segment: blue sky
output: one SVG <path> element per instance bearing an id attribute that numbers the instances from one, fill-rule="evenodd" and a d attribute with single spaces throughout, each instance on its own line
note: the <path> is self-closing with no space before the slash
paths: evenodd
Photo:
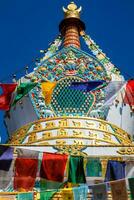
<path id="1" fill-rule="evenodd" d="M 4 77 L 4 82 L 10 82 L 11 76 L 9 79 L 8 76 L 21 69 L 33 60 L 39 53 L 39 49 L 47 49 L 49 43 L 53 41 L 58 34 L 58 26 L 63 17 L 62 6 L 65 6 L 71 1 L 65 0 L 13 0 L 0 0 L 0 82 Z M 84 7 L 80 18 L 86 23 L 86 31 L 99 45 L 115 65 L 119 67 L 123 75 L 125 75 L 126 79 L 134 77 L 134 53 L 133 49 L 134 45 L 134 0 L 75 0 L 75 3 Z M 0 133 L 2 136 L 2 142 L 5 142 L 6 138 L 6 132 L 3 123 L 3 112 L 0 110 Z M 17 74 L 17 78 L 24 74 L 23 69 L 22 72 Z M 28 70 L 31 71 L 32 67 Z"/>

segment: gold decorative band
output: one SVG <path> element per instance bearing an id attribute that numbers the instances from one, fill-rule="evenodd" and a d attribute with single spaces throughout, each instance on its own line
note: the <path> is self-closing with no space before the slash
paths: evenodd
<path id="1" fill-rule="evenodd" d="M 11 144 L 20 144 L 24 143 L 28 144 L 32 144 L 44 142 L 49 145 L 49 141 L 55 141 L 55 145 L 62 144 L 62 145 L 69 144 L 68 141 L 73 142 L 70 144 L 75 145 L 104 145 L 108 144 L 113 145 L 131 145 L 132 143 L 129 136 L 125 131 L 114 125 L 106 121 L 98 119 L 86 117 L 53 117 L 55 118 L 41 119 L 39 120 L 22 127 L 18 130 L 12 135 L 11 141 L 8 142 Z"/>

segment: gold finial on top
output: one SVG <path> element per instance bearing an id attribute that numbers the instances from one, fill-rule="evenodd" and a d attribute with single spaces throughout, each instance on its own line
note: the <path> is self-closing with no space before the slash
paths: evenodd
<path id="1" fill-rule="evenodd" d="M 73 2 L 71 2 L 67 7 L 67 9 L 63 7 L 63 10 L 65 14 L 65 18 L 73 18 L 71 17 L 76 18 L 80 18 L 80 13 L 82 9 L 81 5 L 80 8 L 77 8 L 77 5 Z"/>

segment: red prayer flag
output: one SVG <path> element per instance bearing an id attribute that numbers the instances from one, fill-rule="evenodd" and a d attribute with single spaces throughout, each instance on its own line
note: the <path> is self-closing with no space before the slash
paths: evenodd
<path id="1" fill-rule="evenodd" d="M 125 104 L 129 104 L 130 106 L 134 106 L 134 80 L 129 80 L 126 85 L 125 95 L 124 98 L 124 102 Z"/>
<path id="2" fill-rule="evenodd" d="M 2 88 L 3 92 L 0 96 L 0 109 L 3 110 L 7 110 L 5 111 L 9 110 L 10 106 L 11 97 L 13 92 L 15 89 L 17 85 L 18 84 L 14 83 L 12 84 L 0 84 L 1 88 Z"/>
<path id="3" fill-rule="evenodd" d="M 15 170 L 14 185 L 14 189 L 17 190 L 25 189 L 27 191 L 31 191 L 33 189 L 35 182 L 38 166 L 38 159 L 21 158 L 17 158 L 15 162 Z"/>
<path id="4" fill-rule="evenodd" d="M 63 182 L 64 178 L 64 173 L 68 157 L 67 155 L 58 154 L 50 153 L 43 153 L 42 163 L 41 164 L 40 177 L 43 178 L 47 179 L 48 180 L 59 182 Z"/>
<path id="5" fill-rule="evenodd" d="M 17 85 L 17 83 L 6 84 L 2 84 L 2 82 L 0 85 L 2 88 L 4 94 L 8 94 L 12 93 L 15 89 Z"/>

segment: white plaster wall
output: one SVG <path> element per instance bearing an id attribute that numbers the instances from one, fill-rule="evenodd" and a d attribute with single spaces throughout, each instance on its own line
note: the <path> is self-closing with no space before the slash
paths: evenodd
<path id="1" fill-rule="evenodd" d="M 5 122 L 9 135 L 13 135 L 11 134 L 22 126 L 27 124 L 31 122 L 37 120 L 37 116 L 35 112 L 30 99 L 29 96 L 26 96 L 21 99 L 22 104 L 21 104 L 18 102 L 15 107 L 12 107 L 10 111 L 10 118 L 6 117 L 4 118 Z"/>
<path id="2" fill-rule="evenodd" d="M 107 120 L 108 121 L 116 125 L 124 130 L 129 134 L 132 136 L 134 135 L 134 111 L 133 113 L 129 105 L 125 105 L 121 102 L 120 101 L 116 107 L 115 103 L 114 101 L 114 105 L 110 106 L 110 109 L 108 113 Z"/>

